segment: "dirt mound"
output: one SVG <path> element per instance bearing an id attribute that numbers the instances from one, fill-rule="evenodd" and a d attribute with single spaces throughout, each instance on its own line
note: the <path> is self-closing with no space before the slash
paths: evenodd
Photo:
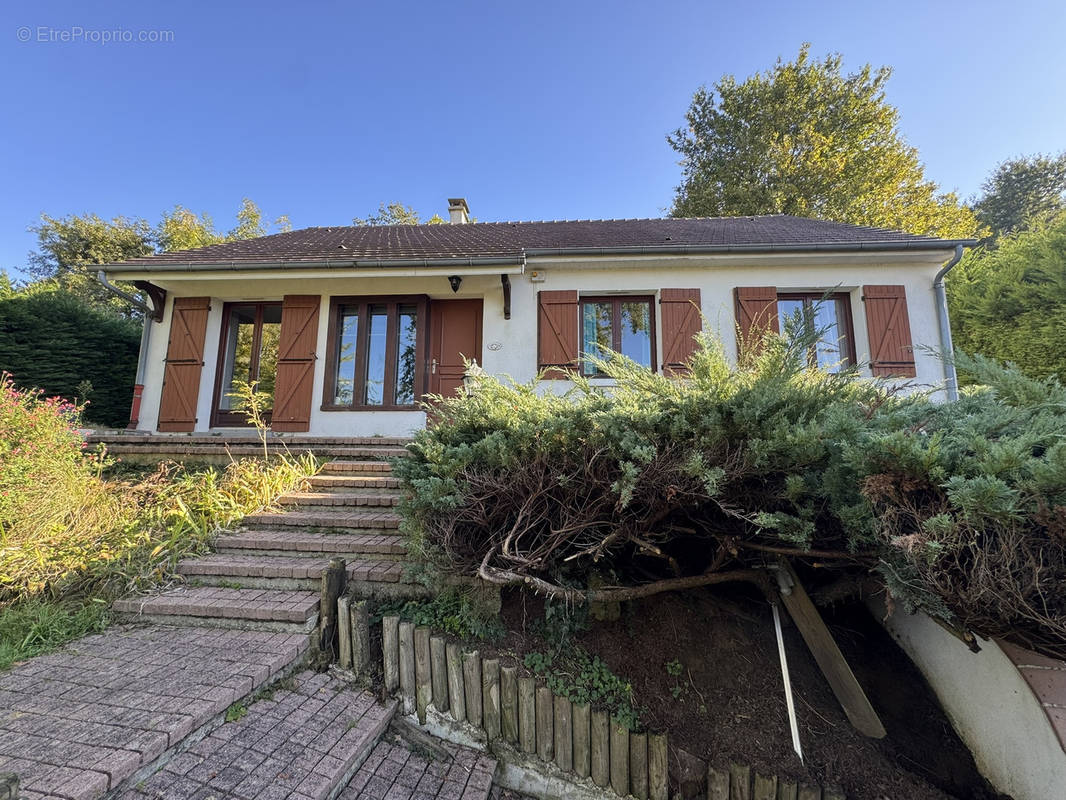
<path id="1" fill-rule="evenodd" d="M 671 744 L 721 767 L 735 761 L 769 774 L 841 787 L 852 800 L 941 800 L 946 797 L 985 800 L 1001 797 L 979 776 L 970 753 L 955 734 L 927 684 L 911 662 L 861 604 L 840 606 L 825 619 L 888 731 L 883 741 L 865 738 L 852 728 L 794 626 L 784 616 L 786 645 L 805 760 L 802 764 L 793 752 L 770 607 L 762 598 L 742 589 L 715 588 L 659 596 L 624 605 L 619 620 L 594 623 L 574 640 L 606 661 L 613 671 L 631 681 L 647 728 L 670 732 Z M 499 649 L 522 653 L 546 649 L 534 632 L 543 603 L 516 592 L 505 595 L 503 619 L 511 633 Z"/>

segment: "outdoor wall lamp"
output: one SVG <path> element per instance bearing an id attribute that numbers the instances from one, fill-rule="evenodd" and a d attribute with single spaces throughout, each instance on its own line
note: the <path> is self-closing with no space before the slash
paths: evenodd
<path id="1" fill-rule="evenodd" d="M 448 280 L 452 289 L 453 293 L 457 293 L 461 285 L 462 281 L 462 277 L 458 275 L 452 275 L 448 277 Z"/>

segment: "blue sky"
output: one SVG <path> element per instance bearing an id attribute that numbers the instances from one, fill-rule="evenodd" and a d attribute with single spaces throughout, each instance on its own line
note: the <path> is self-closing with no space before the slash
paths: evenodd
<path id="1" fill-rule="evenodd" d="M 0 267 L 17 274 L 36 240 L 26 229 L 43 213 L 143 216 L 152 222 L 178 202 L 229 227 L 243 195 L 253 198 L 269 216 L 287 212 L 295 226 L 346 224 L 385 201 L 402 200 L 427 216 L 446 212 L 446 197 L 465 196 L 479 220 L 594 218 L 660 216 L 669 205 L 680 173 L 664 135 L 681 124 L 693 90 L 730 72 L 742 78 L 811 42 L 813 55 L 839 50 L 850 69 L 867 62 L 894 67 L 887 98 L 901 109 L 903 133 L 921 152 L 929 178 L 970 196 L 997 162 L 1014 155 L 1066 150 L 1066 59 L 1061 58 L 1066 4 L 1059 2 L 682 2 L 393 3 L 75 2 L 8 0 L 0 29 L 0 156 L 6 189 L 0 195 Z M 141 31 L 167 31 L 170 42 L 102 42 L 104 33 L 118 30 L 137 38 Z"/>

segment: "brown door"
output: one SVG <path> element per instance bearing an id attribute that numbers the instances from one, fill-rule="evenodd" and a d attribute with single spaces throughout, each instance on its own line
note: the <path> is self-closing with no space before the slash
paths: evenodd
<path id="1" fill-rule="evenodd" d="M 202 368 L 207 321 L 210 308 L 210 298 L 204 297 L 176 298 L 173 305 L 170 335 L 166 360 L 157 429 L 166 432 L 189 432 L 194 430 L 197 420 L 197 404 Z"/>
<path id="2" fill-rule="evenodd" d="M 432 300 L 430 308 L 431 328 L 429 392 L 447 397 L 462 389 L 462 380 L 465 369 L 464 358 L 475 360 L 480 364 L 482 360 L 482 313 L 483 301 L 479 299 Z"/>

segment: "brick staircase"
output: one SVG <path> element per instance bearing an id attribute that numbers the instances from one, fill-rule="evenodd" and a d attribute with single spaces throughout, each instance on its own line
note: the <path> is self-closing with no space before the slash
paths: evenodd
<path id="1" fill-rule="evenodd" d="M 356 688 L 341 674 L 316 674 L 302 669 L 319 617 L 320 577 L 332 557 L 344 556 L 356 594 L 416 595 L 423 589 L 404 580 L 405 550 L 395 509 L 401 489 L 386 460 L 396 454 L 398 441 L 382 441 L 344 448 L 356 457 L 327 462 L 306 491 L 283 496 L 280 510 L 250 515 L 239 530 L 221 535 L 212 554 L 182 561 L 178 568 L 187 584 L 151 595 L 124 598 L 113 605 L 119 620 L 150 624 L 118 625 L 0 674 L 0 773 L 28 800 L 152 800 L 194 798 L 325 800 L 386 796 L 395 800 L 488 800 L 502 795 L 491 785 L 497 762 L 485 754 L 441 742 L 428 754 L 393 731 L 396 701 L 381 702 L 370 690 Z M 193 443 L 200 453 L 218 442 Z"/>
<path id="2" fill-rule="evenodd" d="M 240 528 L 217 538 L 214 553 L 180 561 L 177 572 L 186 579 L 185 585 L 152 595 L 131 597 L 116 601 L 114 611 L 125 620 L 145 620 L 168 625 L 189 625 L 283 632 L 310 632 L 318 622 L 320 578 L 332 557 L 345 558 L 349 583 L 357 595 L 400 597 L 424 595 L 425 588 L 404 579 L 406 548 L 399 530 L 400 518 L 395 509 L 400 499 L 399 481 L 392 477 L 388 458 L 405 451 L 397 446 L 403 440 L 385 439 L 371 446 L 372 440 L 356 440 L 358 448 L 329 440 L 325 450 L 357 450 L 360 458 L 330 460 L 310 482 L 309 490 L 285 495 L 279 501 L 280 508 L 247 516 Z M 195 442 L 195 447 L 218 446 L 218 441 Z M 155 437 L 118 437 L 151 439 Z"/>

